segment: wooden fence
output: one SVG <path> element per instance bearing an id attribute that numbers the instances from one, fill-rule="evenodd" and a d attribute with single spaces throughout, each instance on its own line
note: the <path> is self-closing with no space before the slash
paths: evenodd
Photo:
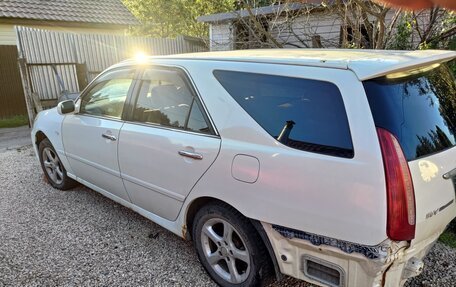
<path id="1" fill-rule="evenodd" d="M 16 46 L 4 45 L 6 46 L 0 46 L 0 119 L 7 118 L 18 115 L 22 115 L 26 114 L 26 107 L 17 61 L 18 54 Z"/>
<path id="2" fill-rule="evenodd" d="M 78 92 L 99 73 L 108 67 L 125 59 L 130 58 L 139 52 L 149 55 L 163 55 L 196 52 L 207 51 L 206 47 L 201 39 L 183 36 L 173 39 L 163 39 L 95 34 L 82 34 L 66 33 L 15 26 L 18 44 L 19 57 L 24 62 L 21 70 L 24 89 L 28 102 L 33 103 L 33 96 L 46 105 L 54 105 L 63 91 Z"/>

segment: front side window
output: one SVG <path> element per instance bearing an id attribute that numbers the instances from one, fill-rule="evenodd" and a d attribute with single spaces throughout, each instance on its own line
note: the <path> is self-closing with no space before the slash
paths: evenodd
<path id="1" fill-rule="evenodd" d="M 353 148 L 347 116 L 340 91 L 334 84 L 322 81 L 263 74 L 216 70 L 213 74 L 226 90 L 247 113 L 273 137 L 282 143 L 290 147 L 306 151 L 349 158 L 354 156 Z"/>
<path id="2" fill-rule="evenodd" d="M 100 77 L 95 84 L 82 98 L 81 104 L 80 113 L 113 118 L 121 118 L 125 102 L 134 77 L 135 70 L 127 69 L 129 70 L 118 70 L 110 72 Z"/>
<path id="3" fill-rule="evenodd" d="M 133 120 L 139 122 L 146 123 L 203 133 L 210 133 L 210 129 L 206 119 L 201 111 L 201 107 L 192 92 L 178 72 L 170 70 L 147 69 L 142 76 L 140 89 L 138 97 L 136 101 L 133 113 Z"/>

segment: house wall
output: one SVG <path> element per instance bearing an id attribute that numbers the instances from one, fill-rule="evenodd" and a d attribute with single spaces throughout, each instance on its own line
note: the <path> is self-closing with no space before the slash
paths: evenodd
<path id="1" fill-rule="evenodd" d="M 339 46 L 340 36 L 340 29 L 341 23 L 335 16 L 314 13 L 309 15 L 303 16 L 296 18 L 292 23 L 290 28 L 286 22 L 286 19 L 280 18 L 274 23 L 270 23 L 270 31 L 275 38 L 279 40 L 279 42 L 284 43 L 285 48 L 309 47 L 309 48 L 313 47 L 312 42 L 312 36 L 319 36 L 323 47 L 330 48 L 334 48 Z"/>
<path id="2" fill-rule="evenodd" d="M 126 35 L 126 29 L 108 29 L 104 28 L 76 27 L 55 26 L 47 25 L 26 24 L 25 26 L 40 29 L 44 29 L 54 31 L 67 32 L 71 33 L 84 34 L 103 34 L 122 35 Z M 0 23 L 0 45 L 17 45 L 16 34 L 14 28 L 15 24 L 5 23 Z"/>
<path id="3" fill-rule="evenodd" d="M 282 43 L 285 43 L 284 47 L 289 48 L 308 47 L 312 47 L 312 35 L 319 35 L 321 39 L 323 47 L 336 47 L 339 45 L 340 29 L 340 21 L 329 15 L 324 16 L 312 14 L 311 15 L 303 16 L 297 18 L 293 21 L 291 30 L 285 18 L 281 17 L 277 19 L 273 22 L 269 23 L 269 29 L 272 36 Z M 234 50 L 235 46 L 235 29 L 231 22 L 226 23 L 212 23 L 210 26 L 210 51 Z"/>
<path id="4" fill-rule="evenodd" d="M 234 26 L 229 22 L 227 23 L 223 23 L 211 24 L 209 28 L 210 36 L 210 51 L 225 51 L 234 49 Z"/>
<path id="5" fill-rule="evenodd" d="M 430 11 L 432 10 L 427 9 L 429 10 L 418 11 L 420 12 L 415 12 L 416 14 L 417 25 L 419 26 L 421 31 L 424 31 L 429 26 L 430 18 Z M 413 29 L 411 37 L 411 41 L 412 49 L 417 49 L 421 41 L 420 37 L 418 33 L 415 29 Z M 387 23 L 391 23 L 392 19 L 393 19 L 396 12 L 395 10 L 390 10 L 386 16 L 386 21 Z M 398 19 L 396 23 L 396 25 L 398 24 L 400 19 Z M 395 32 L 393 29 L 392 36 L 393 34 L 394 36 Z"/>
<path id="6" fill-rule="evenodd" d="M 0 45 L 16 45 L 16 41 L 13 25 L 4 24 L 0 24 Z"/>
<path id="7" fill-rule="evenodd" d="M 278 42 L 283 43 L 285 48 L 293 48 L 314 47 L 311 37 L 318 36 L 323 48 L 336 48 L 340 47 L 341 22 L 337 16 L 322 12 L 316 12 L 309 15 L 305 15 L 298 17 L 291 23 L 291 28 L 289 22 L 285 17 L 280 17 L 269 23 L 269 30 L 272 35 Z M 235 47 L 235 30 L 230 23 L 212 23 L 210 26 L 211 51 L 228 50 L 233 50 Z M 417 22 L 424 27 L 429 23 L 429 10 L 418 13 Z M 417 48 L 420 41 L 418 34 L 415 30 L 412 35 L 412 48 Z M 396 10 L 390 10 L 386 16 L 386 22 L 388 26 L 394 17 Z M 370 22 L 374 22 L 374 17 Z"/>

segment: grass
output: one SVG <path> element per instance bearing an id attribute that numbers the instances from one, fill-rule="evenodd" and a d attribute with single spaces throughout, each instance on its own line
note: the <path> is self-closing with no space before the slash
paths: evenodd
<path id="1" fill-rule="evenodd" d="M 456 248 L 456 234 L 452 232 L 447 230 L 440 236 L 439 241 L 450 247 L 455 248 Z"/>
<path id="2" fill-rule="evenodd" d="M 0 119 L 0 128 L 9 128 L 22 126 L 28 124 L 28 117 L 25 115 L 21 115 L 19 116 L 15 116 L 8 118 L 4 119 Z"/>

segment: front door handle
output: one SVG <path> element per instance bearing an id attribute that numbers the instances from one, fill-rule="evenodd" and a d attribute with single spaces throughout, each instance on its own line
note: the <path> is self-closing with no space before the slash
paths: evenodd
<path id="1" fill-rule="evenodd" d="M 202 160 L 203 158 L 203 156 L 201 154 L 193 152 L 186 151 L 182 150 L 183 151 L 179 151 L 178 154 L 182 156 L 191 158 L 197 160 Z"/>
<path id="2" fill-rule="evenodd" d="M 117 139 L 116 137 L 110 134 L 104 133 L 102 135 L 103 138 L 113 141 L 116 141 Z"/>

